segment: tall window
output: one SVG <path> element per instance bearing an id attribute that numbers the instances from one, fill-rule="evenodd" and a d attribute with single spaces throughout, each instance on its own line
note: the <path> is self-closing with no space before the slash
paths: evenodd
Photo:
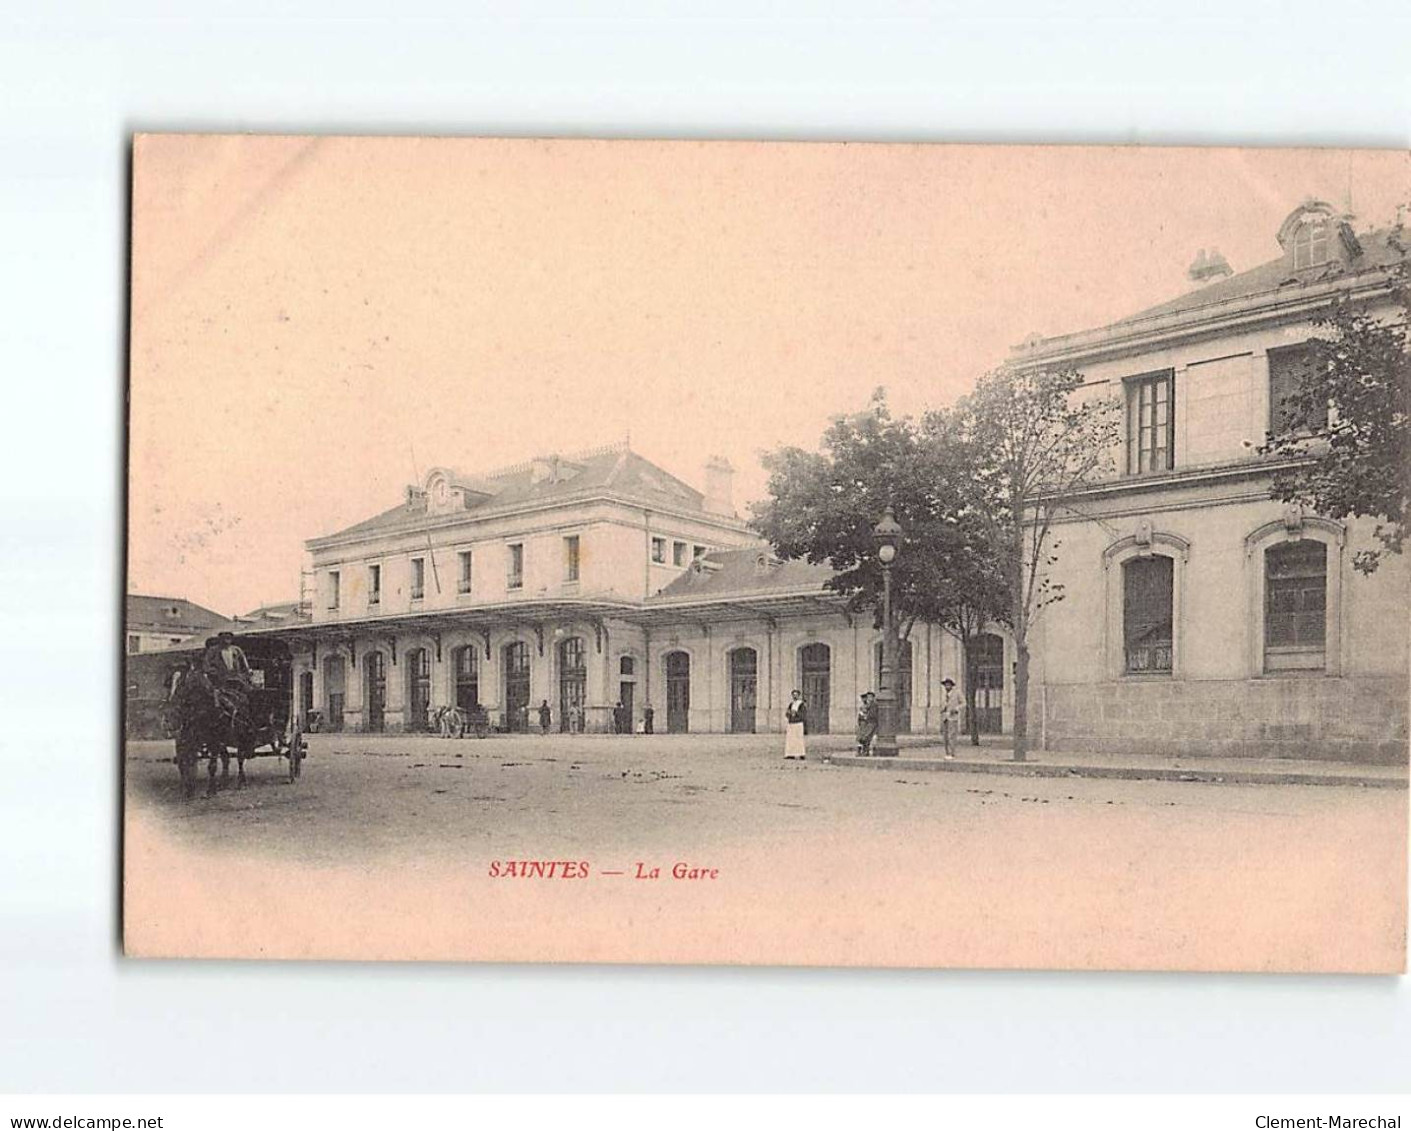
<path id="1" fill-rule="evenodd" d="M 658 564 L 665 564 L 666 560 L 666 539 L 654 536 L 651 540 L 651 561 Z"/>
<path id="2" fill-rule="evenodd" d="M 1163 554 L 1144 558 L 1134 558 L 1123 564 L 1123 624 L 1125 651 L 1125 671 L 1130 674 L 1169 674 L 1172 670 L 1173 642 L 1173 559 Z"/>
<path id="3" fill-rule="evenodd" d="M 328 610 L 335 610 L 339 608 L 340 602 L 340 572 L 335 570 L 329 572 L 329 589 Z"/>
<path id="4" fill-rule="evenodd" d="M 1314 406 L 1310 412 L 1300 412 L 1294 399 L 1311 377 L 1314 358 L 1312 346 L 1308 343 L 1268 351 L 1270 407 L 1270 432 L 1277 435 L 1291 431 L 1320 430 L 1327 426 L 1328 410 L 1326 401 Z"/>
<path id="5" fill-rule="evenodd" d="M 411 559 L 411 600 L 422 600 L 425 595 L 425 560 L 419 557 Z"/>
<path id="6" fill-rule="evenodd" d="M 474 645 L 465 645 L 454 652 L 454 664 L 456 687 L 456 704 L 465 711 L 475 710 L 479 705 L 479 655 Z"/>
<path id="7" fill-rule="evenodd" d="M 467 550 L 459 552 L 459 569 L 458 592 L 464 594 L 470 593 L 472 588 L 473 568 L 472 551 Z"/>
<path id="8" fill-rule="evenodd" d="M 1174 434 L 1173 371 L 1167 371 L 1131 379 L 1127 383 L 1128 406 L 1127 467 L 1129 475 L 1173 468 Z"/>
<path id="9" fill-rule="evenodd" d="M 1317 265 L 1327 262 L 1330 256 L 1330 233 L 1327 223 L 1305 224 L 1299 229 L 1294 238 L 1294 265 L 1295 269 Z"/>
<path id="10" fill-rule="evenodd" d="M 579 580 L 580 568 L 580 538 L 577 534 L 564 537 L 565 571 L 565 580 L 569 582 L 575 582 Z"/>
<path id="11" fill-rule="evenodd" d="M 524 544 L 510 544 L 507 548 L 508 552 L 507 573 L 507 589 L 518 589 L 523 588 Z"/>
<path id="12" fill-rule="evenodd" d="M 375 606 L 380 604 L 381 584 L 381 567 L 379 563 L 368 566 L 368 606 Z"/>
<path id="13" fill-rule="evenodd" d="M 688 547 L 686 543 L 677 541 L 673 543 L 673 566 L 682 567 L 687 564 L 687 557 Z"/>
<path id="14" fill-rule="evenodd" d="M 1327 547 L 1323 542 L 1306 539 L 1278 544 L 1265 552 L 1265 670 L 1321 670 L 1326 665 L 1326 623 Z"/>

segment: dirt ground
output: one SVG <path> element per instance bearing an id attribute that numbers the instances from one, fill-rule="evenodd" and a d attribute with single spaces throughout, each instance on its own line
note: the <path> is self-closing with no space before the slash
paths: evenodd
<path id="1" fill-rule="evenodd" d="M 1407 794 L 1400 790 L 1021 778 L 851 769 L 783 761 L 776 736 L 520 736 L 448 741 L 422 736 L 315 735 L 301 780 L 288 784 L 282 762 L 267 757 L 248 763 L 248 787 L 183 801 L 167 744 L 133 742 L 127 750 L 126 935 L 131 953 L 343 957 L 1295 970 L 1394 970 L 1405 963 Z"/>

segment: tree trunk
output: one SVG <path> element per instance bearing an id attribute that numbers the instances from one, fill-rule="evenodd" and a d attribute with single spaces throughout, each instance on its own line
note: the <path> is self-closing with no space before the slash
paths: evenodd
<path id="1" fill-rule="evenodd" d="M 963 645 L 965 660 L 965 698 L 968 726 L 972 746 L 980 746 L 978 719 L 976 709 L 976 668 L 971 657 L 968 639 Z"/>
<path id="2" fill-rule="evenodd" d="M 1029 652 L 1026 644 L 1016 643 L 1015 699 L 1014 720 L 1014 761 L 1023 763 L 1026 759 L 1027 743 L 1027 705 L 1029 677 Z"/>
<path id="3" fill-rule="evenodd" d="M 1023 519 L 1026 509 L 1021 499 L 1014 499 L 1012 509 L 1013 519 L 1011 576 L 1013 580 L 1013 610 L 1012 623 L 1015 647 L 1015 699 L 1013 733 L 1013 760 L 1020 763 L 1026 760 L 1027 732 L 1028 649 L 1027 645 L 1028 611 L 1024 583 L 1024 534 Z"/>

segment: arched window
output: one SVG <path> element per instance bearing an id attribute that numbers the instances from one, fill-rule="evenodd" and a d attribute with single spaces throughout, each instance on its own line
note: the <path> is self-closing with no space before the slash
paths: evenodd
<path id="1" fill-rule="evenodd" d="M 1165 554 L 1133 558 L 1123 563 L 1123 619 L 1124 671 L 1128 674 L 1171 674 L 1173 667 L 1174 619 L 1174 562 Z"/>
<path id="2" fill-rule="evenodd" d="M 583 728 L 586 706 L 587 663 L 585 641 L 580 637 L 572 637 L 563 641 L 559 646 L 560 685 L 559 690 L 559 720 L 561 729 L 578 731 Z"/>
<path id="3" fill-rule="evenodd" d="M 667 733 L 686 733 L 689 729 L 690 699 L 690 655 L 683 651 L 672 651 L 665 656 L 667 695 Z"/>
<path id="4" fill-rule="evenodd" d="M 729 653 L 729 667 L 731 694 L 731 706 L 730 727 L 732 733 L 754 733 L 756 729 L 756 716 L 758 657 L 754 648 L 740 647 Z"/>
<path id="5" fill-rule="evenodd" d="M 1296 233 L 1294 239 L 1294 265 L 1296 269 L 1326 263 L 1330 256 L 1330 237 L 1329 228 L 1326 223 L 1305 223 Z"/>
<path id="6" fill-rule="evenodd" d="M 1326 666 L 1327 620 L 1327 547 L 1322 541 L 1300 539 L 1272 546 L 1265 551 L 1264 592 L 1264 666 L 1266 671 L 1297 670 L 1324 670 Z"/>
<path id="7" fill-rule="evenodd" d="M 633 657 L 629 656 L 623 656 L 620 660 L 620 675 L 629 677 L 635 675 L 635 662 Z"/>
<path id="8" fill-rule="evenodd" d="M 476 645 L 465 645 L 455 650 L 453 657 L 455 680 L 455 701 L 457 706 L 467 712 L 475 710 L 479 705 L 479 654 Z"/>
<path id="9" fill-rule="evenodd" d="M 505 645 L 501 650 L 504 687 L 504 704 L 505 726 L 512 731 L 527 731 L 531 689 L 531 675 L 528 645 L 522 641 L 516 641 Z"/>
<path id="10" fill-rule="evenodd" d="M 812 643 L 801 648 L 799 653 L 800 683 L 807 709 L 807 727 L 810 734 L 828 734 L 831 705 L 831 651 L 828 645 L 823 643 Z"/>
<path id="11" fill-rule="evenodd" d="M 1343 527 L 1335 521 L 1303 514 L 1297 506 L 1289 505 L 1282 516 L 1255 529 L 1245 539 L 1248 587 L 1249 675 L 1341 674 L 1341 608 Z"/>
<path id="12" fill-rule="evenodd" d="M 379 733 L 385 729 L 385 716 L 387 700 L 387 673 L 385 656 L 380 650 L 369 651 L 364 661 L 365 671 L 365 729 L 370 732 Z"/>
<path id="13" fill-rule="evenodd" d="M 966 675 L 974 689 L 975 729 L 980 733 L 1003 733 L 1004 657 L 1004 643 L 1001 637 L 992 633 L 981 633 L 970 639 L 966 653 Z"/>
<path id="14" fill-rule="evenodd" d="M 408 730 L 421 731 L 429 730 L 429 717 L 431 693 L 431 667 L 429 649 L 416 647 L 407 653 L 404 664 L 406 672 L 406 715 L 405 724 Z"/>
<path id="15" fill-rule="evenodd" d="M 1102 553 L 1106 592 L 1105 667 L 1109 678 L 1160 676 L 1182 678 L 1183 584 L 1192 544 L 1178 534 L 1154 529 L 1150 520 L 1138 520 L 1135 532 L 1110 544 Z"/>
<path id="16" fill-rule="evenodd" d="M 346 693 L 346 668 L 343 655 L 334 654 L 325 657 L 323 664 L 323 689 L 326 718 L 324 722 L 326 729 L 337 732 L 343 730 Z"/>

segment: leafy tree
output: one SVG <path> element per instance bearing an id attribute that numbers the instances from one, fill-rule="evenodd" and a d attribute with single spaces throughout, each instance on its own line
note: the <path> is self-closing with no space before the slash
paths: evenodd
<path id="1" fill-rule="evenodd" d="M 921 422 L 893 416 L 879 388 L 864 411 L 837 419 L 825 433 L 818 453 L 787 446 L 765 454 L 762 461 L 769 474 L 769 497 L 753 507 L 753 524 L 781 556 L 830 565 L 835 573 L 826 586 L 848 597 L 850 610 L 870 609 L 881 627 L 883 576 L 872 531 L 889 504 L 904 531 L 904 544 L 892 568 L 893 609 L 904 641 L 918 620 L 939 625 L 955 634 L 964 645 L 989 622 L 1007 620 L 1009 607 L 1008 578 L 998 564 L 989 520 L 981 513 L 985 502 L 970 462 L 973 451 L 954 431 L 946 414 L 930 414 Z M 973 679 L 966 679 L 966 696 L 973 721 Z"/>
<path id="2" fill-rule="evenodd" d="M 959 641 L 965 666 L 964 697 L 971 745 L 979 746 L 979 718 L 975 703 L 978 680 L 974 640 L 994 624 L 1010 625 L 1012 606 L 1010 578 L 1004 567 L 1003 543 L 996 538 L 996 529 L 990 517 L 981 478 L 976 474 L 984 456 L 959 433 L 956 414 L 944 411 L 927 412 L 922 422 L 922 443 L 926 448 L 945 453 L 958 476 L 949 494 L 961 542 L 946 562 L 946 572 L 933 614 L 935 622 Z"/>
<path id="3" fill-rule="evenodd" d="M 1008 582 L 1011 605 L 1008 621 L 1015 645 L 1014 761 L 1026 760 L 1030 628 L 1041 609 L 1063 598 L 1063 587 L 1049 576 L 1060 543 L 1051 537 L 1052 523 L 1059 514 L 1073 509 L 1073 493 L 1112 472 L 1112 455 L 1120 436 L 1121 407 L 1115 399 L 1090 395 L 1077 372 L 1000 368 L 981 377 L 972 393 L 956 404 L 949 427 L 970 453 L 976 488 L 984 500 L 977 511 L 986 520 L 1001 569 Z"/>
<path id="4" fill-rule="evenodd" d="M 1320 333 L 1310 345 L 1310 355 L 1300 383 L 1283 404 L 1287 426 L 1277 434 L 1269 434 L 1261 452 L 1296 461 L 1275 476 L 1271 495 L 1281 501 L 1298 503 L 1319 514 L 1339 520 L 1353 516 L 1374 519 L 1377 546 L 1359 550 L 1352 559 L 1355 568 L 1367 575 L 1375 571 L 1385 553 L 1401 554 L 1405 538 L 1411 475 L 1411 357 L 1407 323 L 1411 320 L 1411 275 L 1407 263 L 1404 226 L 1399 223 L 1390 238 L 1401 259 L 1388 272 L 1389 292 L 1396 313 L 1380 316 L 1371 312 L 1367 301 L 1343 297 L 1314 322 Z"/>

